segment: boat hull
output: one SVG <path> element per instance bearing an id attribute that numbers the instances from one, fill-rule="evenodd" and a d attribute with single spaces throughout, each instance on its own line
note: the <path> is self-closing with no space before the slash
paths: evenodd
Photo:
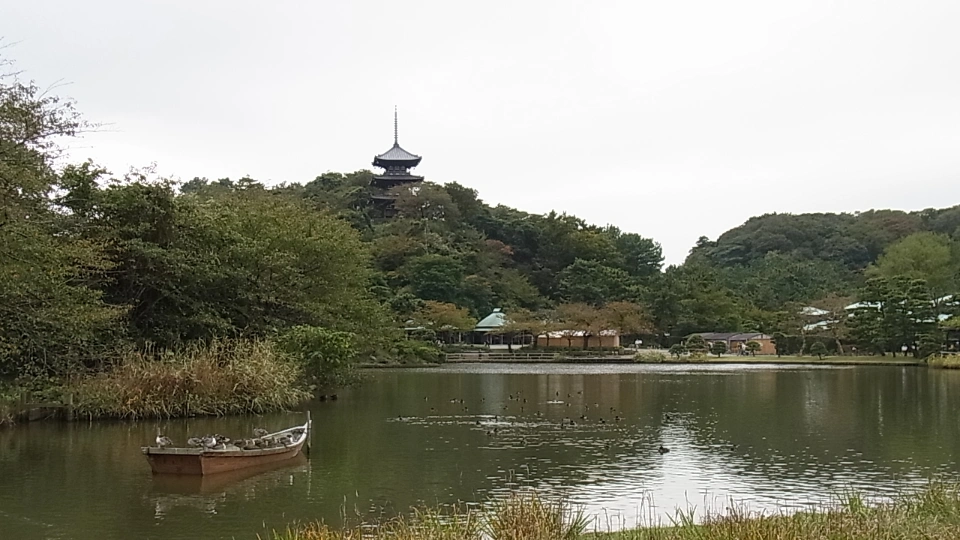
<path id="1" fill-rule="evenodd" d="M 309 439 L 311 424 L 308 413 L 307 424 L 264 436 L 268 440 L 276 440 L 281 436 L 288 437 L 292 435 L 296 438 L 288 445 L 246 450 L 234 447 L 223 449 L 144 447 L 142 451 L 150 465 L 154 474 L 209 475 L 279 462 L 291 459 L 297 456 Z"/>
<path id="2" fill-rule="evenodd" d="M 209 452 L 195 454 L 145 453 L 154 474 L 168 474 L 207 475 L 231 471 L 244 468 L 273 463 L 294 458 L 299 454 L 303 443 L 280 449 L 276 452 L 252 455 L 244 451 L 213 453 Z"/>

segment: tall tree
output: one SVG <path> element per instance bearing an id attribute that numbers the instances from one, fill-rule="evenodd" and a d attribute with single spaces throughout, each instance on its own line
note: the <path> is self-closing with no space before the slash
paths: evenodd
<path id="1" fill-rule="evenodd" d="M 23 82 L 14 75 L 0 76 L 0 375 L 59 374 L 110 358 L 109 346 L 118 334 L 115 323 L 122 310 L 104 305 L 98 290 L 90 285 L 103 277 L 110 266 L 100 244 L 78 238 L 68 208 L 57 205 L 51 197 L 60 187 L 61 179 L 55 165 L 62 152 L 56 141 L 74 135 L 92 126 L 83 121 L 71 102 L 46 93 L 35 84 Z M 0 69 L 7 63 L 0 56 Z"/>
<path id="2" fill-rule="evenodd" d="M 906 237 L 888 246 L 877 260 L 876 266 L 871 273 L 889 278 L 901 276 L 925 281 L 930 293 L 936 301 L 948 295 L 960 292 L 960 246 L 946 235 L 929 232 L 919 232 Z"/>
<path id="3" fill-rule="evenodd" d="M 620 336 L 629 335 L 634 335 L 652 332 L 653 326 L 645 309 L 639 304 L 628 302 L 611 302 L 602 307 L 600 311 L 600 316 L 606 320 L 608 329 L 615 330 Z"/>

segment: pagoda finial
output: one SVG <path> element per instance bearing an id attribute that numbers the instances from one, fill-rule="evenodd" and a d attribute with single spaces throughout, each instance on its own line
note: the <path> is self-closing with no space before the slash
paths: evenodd
<path id="1" fill-rule="evenodd" d="M 394 133 L 394 145 L 398 147 L 398 118 L 397 107 L 395 104 Z"/>

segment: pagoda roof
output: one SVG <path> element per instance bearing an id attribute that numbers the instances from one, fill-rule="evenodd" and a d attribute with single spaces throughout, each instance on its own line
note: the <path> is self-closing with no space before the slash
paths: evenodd
<path id="1" fill-rule="evenodd" d="M 391 148 L 382 154 L 375 156 L 375 161 L 415 161 L 419 162 L 422 158 L 407 151 L 400 147 L 398 143 L 395 142 Z"/>

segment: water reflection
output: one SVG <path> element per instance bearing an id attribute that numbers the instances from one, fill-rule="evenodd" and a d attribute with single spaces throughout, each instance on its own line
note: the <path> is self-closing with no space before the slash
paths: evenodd
<path id="1" fill-rule="evenodd" d="M 138 447 L 153 438 L 157 426 L 176 441 L 198 433 L 247 434 L 255 427 L 282 428 L 301 420 L 301 413 L 248 418 L 190 419 L 166 422 L 34 424 L 0 432 L 0 530 L 22 538 L 250 538 L 293 521 L 322 518 L 337 525 L 345 516 L 389 514 L 415 505 L 475 501 L 524 485 L 566 496 L 599 517 L 599 525 L 617 527 L 668 515 L 676 506 L 723 509 L 731 497 L 759 510 L 822 501 L 841 488 L 852 486 L 887 494 L 935 474 L 955 473 L 960 429 L 954 413 L 960 403 L 959 374 L 893 367 L 852 368 L 729 366 L 465 366 L 429 370 L 377 371 L 363 387 L 342 394 L 339 401 L 313 404 L 314 429 L 312 459 L 261 471 L 236 471 L 236 476 L 182 479 L 152 477 Z"/>

